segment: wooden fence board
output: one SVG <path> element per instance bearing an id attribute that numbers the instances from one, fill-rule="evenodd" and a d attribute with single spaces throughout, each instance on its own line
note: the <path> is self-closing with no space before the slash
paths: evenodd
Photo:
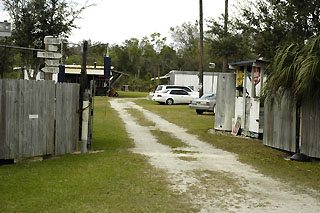
<path id="1" fill-rule="evenodd" d="M 0 159 L 4 159 L 5 153 L 4 141 L 5 135 L 5 103 L 4 99 L 5 93 L 4 95 L 5 87 L 5 83 L 1 78 L 0 81 Z"/>
<path id="2" fill-rule="evenodd" d="M 58 83 L 56 86 L 56 124 L 55 147 L 55 154 L 59 155 L 73 152 L 77 150 L 79 122 L 78 108 L 79 96 L 79 90 L 80 88 L 78 84 L 74 84 Z"/>
<path id="3" fill-rule="evenodd" d="M 320 107 L 320 102 L 319 100 L 316 100 L 312 101 L 304 101 L 302 105 L 301 122 L 301 146 L 300 148 L 302 153 L 312 157 L 320 157 Z"/>
<path id="4" fill-rule="evenodd" d="M 288 98 L 285 94 L 280 101 L 280 105 L 276 97 L 273 102 L 269 100 L 265 102 L 265 113 L 264 120 L 265 118 L 264 127 L 264 136 L 263 143 L 268 146 L 288 151 L 295 152 L 296 144 L 295 140 L 296 136 L 296 108 L 292 101 Z"/>
<path id="5" fill-rule="evenodd" d="M 273 137 L 274 127 L 274 111 L 273 102 L 271 102 L 271 100 L 266 99 L 264 105 L 264 122 L 263 127 L 264 125 L 263 134 L 263 144 L 269 146 L 273 147 L 275 146 Z"/>

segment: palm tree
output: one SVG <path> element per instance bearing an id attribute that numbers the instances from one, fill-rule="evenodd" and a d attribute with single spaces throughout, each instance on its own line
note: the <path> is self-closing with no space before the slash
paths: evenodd
<path id="1" fill-rule="evenodd" d="M 280 100 L 284 94 L 291 96 L 290 98 L 296 106 L 296 153 L 300 152 L 299 142 L 300 126 L 300 112 L 301 104 L 304 102 L 319 100 L 320 94 L 320 36 L 311 36 L 305 44 L 292 44 L 282 48 L 278 49 L 273 61 L 269 67 L 270 72 L 264 91 L 264 98 L 268 98 L 268 100 L 278 97 Z"/>
<path id="2" fill-rule="evenodd" d="M 278 49 L 273 61 L 269 68 L 270 71 L 267 83 L 264 89 L 264 97 L 269 96 L 274 98 L 277 94 L 281 96 L 286 92 L 293 96 L 297 104 L 305 98 L 312 98 L 320 96 L 320 36 L 311 36 L 303 46 L 295 43 L 285 47 Z"/>

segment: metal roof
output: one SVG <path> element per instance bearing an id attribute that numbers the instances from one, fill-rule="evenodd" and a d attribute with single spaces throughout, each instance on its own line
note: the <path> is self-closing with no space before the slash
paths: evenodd
<path id="1" fill-rule="evenodd" d="M 263 64 L 267 64 L 269 62 L 262 60 L 264 59 L 252 59 L 254 60 L 249 60 L 245 61 L 233 62 L 227 64 L 230 66 L 251 66 L 255 63 Z"/>

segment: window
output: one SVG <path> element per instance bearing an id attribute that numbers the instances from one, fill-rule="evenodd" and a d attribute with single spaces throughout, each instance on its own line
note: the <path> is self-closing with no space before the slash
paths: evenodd
<path id="1" fill-rule="evenodd" d="M 170 93 L 171 94 L 176 95 L 180 94 L 179 93 L 178 94 L 179 90 L 172 90 Z"/>
<path id="2" fill-rule="evenodd" d="M 173 90 L 169 93 L 175 95 L 188 95 L 188 93 L 186 91 L 182 90 Z"/>
<path id="3" fill-rule="evenodd" d="M 187 87 L 182 88 L 188 92 L 192 92 L 190 91 L 192 90 Z"/>

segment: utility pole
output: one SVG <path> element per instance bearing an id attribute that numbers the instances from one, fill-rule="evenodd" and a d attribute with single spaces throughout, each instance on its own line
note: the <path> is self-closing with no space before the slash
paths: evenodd
<path id="1" fill-rule="evenodd" d="M 224 23 L 224 37 L 227 37 L 228 29 L 228 0 L 225 0 L 225 8 Z M 223 63 L 222 72 L 228 72 L 228 60 L 225 55 L 223 58 Z"/>
<path id="2" fill-rule="evenodd" d="M 199 79 L 199 90 L 200 88 L 199 94 L 200 98 L 203 94 L 203 67 L 204 69 L 203 62 L 203 9 L 202 0 L 199 0 L 200 12 L 200 22 L 199 20 L 200 28 L 200 62 Z"/>

